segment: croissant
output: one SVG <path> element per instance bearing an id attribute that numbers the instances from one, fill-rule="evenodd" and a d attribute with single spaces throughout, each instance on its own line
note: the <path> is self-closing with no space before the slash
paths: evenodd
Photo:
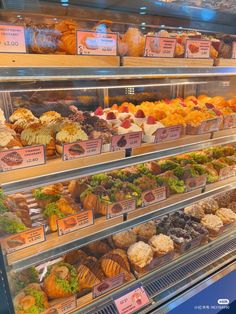
<path id="1" fill-rule="evenodd" d="M 125 279 L 127 281 L 129 281 L 132 277 L 130 270 L 130 266 L 129 263 L 128 258 L 125 251 L 120 249 L 116 249 L 114 250 L 113 250 L 109 253 L 103 256 L 100 260 L 102 270 L 107 277 L 113 277 L 119 275 L 120 273 L 124 273 Z"/>
<path id="2" fill-rule="evenodd" d="M 74 250 L 70 252 L 69 252 L 65 255 L 64 260 L 65 262 L 70 264 L 73 265 L 78 265 L 84 262 L 85 262 L 88 257 L 86 253 L 85 253 L 81 250 Z"/>
<path id="3" fill-rule="evenodd" d="M 81 290 L 86 289 L 92 289 L 93 286 L 100 283 L 101 282 L 105 279 L 105 277 L 96 258 L 92 257 L 88 257 L 86 261 L 80 265 L 77 269 L 78 278 L 79 286 Z"/>
<path id="4" fill-rule="evenodd" d="M 89 254 L 99 257 L 109 252 L 110 250 L 110 248 L 108 244 L 104 241 L 99 240 L 88 244 L 85 248 L 86 252 Z"/>
<path id="5" fill-rule="evenodd" d="M 70 193 L 72 198 L 78 201 L 80 200 L 80 196 L 88 187 L 88 185 L 84 182 L 79 181 L 75 180 L 71 180 L 68 186 L 68 190 Z"/>

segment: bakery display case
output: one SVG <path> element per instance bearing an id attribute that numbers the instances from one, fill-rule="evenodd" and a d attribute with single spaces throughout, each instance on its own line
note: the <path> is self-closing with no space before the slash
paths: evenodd
<path id="1" fill-rule="evenodd" d="M 123 3 L 88 1 L 38 1 L 31 7 L 21 7 L 2 0 L 0 14 L 0 36 L 14 34 L 16 42 L 24 45 L 12 50 L 0 44 L 0 195 L 0 290 L 4 305 L 4 313 L 28 314 L 71 313 L 94 314 L 162 311 L 167 314 L 170 302 L 187 289 L 191 289 L 222 268 L 229 267 L 235 259 L 236 235 L 236 97 L 235 92 L 236 78 L 234 33 L 236 29 L 233 8 L 230 12 L 224 7 L 216 7 L 213 0 L 210 7 L 199 1 L 188 9 L 195 14 L 195 19 L 190 19 L 187 13 L 180 10 L 182 1 L 159 1 L 137 5 L 130 1 Z"/>

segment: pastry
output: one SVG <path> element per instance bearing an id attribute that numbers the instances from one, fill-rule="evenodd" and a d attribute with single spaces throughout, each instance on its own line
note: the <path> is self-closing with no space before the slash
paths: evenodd
<path id="1" fill-rule="evenodd" d="M 123 37 L 123 42 L 127 43 L 128 45 L 128 56 L 139 57 L 139 56 L 143 56 L 144 52 L 145 40 L 145 38 L 138 28 L 130 27 L 129 27 Z"/>
<path id="2" fill-rule="evenodd" d="M 10 128 L 5 125 L 0 123 L 0 151 L 2 150 L 13 149 L 22 147 L 22 144 L 20 140 L 17 136 L 14 130 Z"/>
<path id="3" fill-rule="evenodd" d="M 2 124 L 3 126 L 6 120 L 3 110 L 0 108 L 0 126 Z"/>
<path id="4" fill-rule="evenodd" d="M 47 295 L 45 293 L 41 288 L 39 284 L 35 283 L 33 283 L 28 285 L 16 295 L 13 301 L 16 314 L 28 314 L 30 313 L 39 314 L 45 311 L 49 306 Z"/>
<path id="5" fill-rule="evenodd" d="M 184 213 L 193 217 L 195 217 L 199 219 L 202 219 L 204 217 L 205 213 L 203 207 L 198 203 L 194 204 L 193 204 L 184 208 Z"/>
<path id="6" fill-rule="evenodd" d="M 101 269 L 98 261 L 93 257 L 88 257 L 85 262 L 82 263 L 78 266 L 77 271 L 77 279 L 79 283 L 79 287 L 80 291 L 84 290 L 85 289 L 92 289 L 93 286 L 98 284 L 102 282 L 105 278 L 105 277 Z"/>
<path id="7" fill-rule="evenodd" d="M 131 122 L 131 120 L 127 120 L 129 119 L 125 120 L 120 124 L 120 125 L 117 130 L 118 134 L 123 134 L 135 132 L 140 132 L 142 131 L 141 127 L 136 124 Z"/>
<path id="8" fill-rule="evenodd" d="M 223 226 L 223 222 L 222 221 L 218 216 L 211 214 L 206 214 L 201 220 L 201 224 L 207 228 L 209 232 L 209 235 L 215 237 L 213 236 L 217 236 L 220 231 L 220 230 Z"/>
<path id="9" fill-rule="evenodd" d="M 100 260 L 100 262 L 102 270 L 106 276 L 106 277 L 111 278 L 123 273 L 126 281 L 129 281 L 132 277 L 130 270 L 130 267 L 127 255 L 125 251 L 120 249 L 115 249 L 104 255 Z"/>
<path id="10" fill-rule="evenodd" d="M 72 265 L 77 266 L 85 261 L 88 257 L 86 253 L 85 253 L 81 250 L 75 250 L 68 252 L 64 257 L 64 262 Z"/>
<path id="11" fill-rule="evenodd" d="M 66 215 L 72 215 L 77 213 L 80 209 L 79 205 L 75 204 L 68 196 L 63 196 L 65 197 L 60 197 L 60 199 L 56 201 L 56 205 L 61 212 Z"/>
<path id="12" fill-rule="evenodd" d="M 112 237 L 113 242 L 116 247 L 122 249 L 129 249 L 127 248 L 136 242 L 137 242 L 137 237 L 136 233 L 132 230 L 128 230 L 121 232 L 114 235 Z"/>
<path id="13" fill-rule="evenodd" d="M 236 213 L 235 213 L 229 208 L 221 208 L 216 211 L 216 215 L 222 220 L 223 224 L 229 224 L 234 222 L 235 220 L 236 222 Z"/>
<path id="14" fill-rule="evenodd" d="M 134 227 L 133 230 L 136 234 L 139 240 L 146 242 L 153 236 L 156 235 L 156 226 L 154 222 L 155 221 L 149 221 L 147 222 L 142 224 Z"/>
<path id="15" fill-rule="evenodd" d="M 50 125 L 51 124 L 55 123 L 59 120 L 61 119 L 61 114 L 55 111 L 49 111 L 45 112 L 41 115 L 39 119 L 42 124 Z"/>
<path id="16" fill-rule="evenodd" d="M 33 115 L 31 111 L 25 108 L 18 108 L 9 118 L 9 119 L 11 123 L 12 121 L 14 130 L 18 133 L 21 133 L 26 127 L 31 125 L 32 124 L 38 123 L 38 119 Z"/>
<path id="17" fill-rule="evenodd" d="M 140 126 L 144 123 L 146 122 L 146 118 L 145 114 L 142 109 L 138 109 L 135 114 L 134 116 L 134 120 L 135 124 L 139 125 Z"/>
<path id="18" fill-rule="evenodd" d="M 231 202 L 231 198 L 232 196 L 231 191 L 227 191 L 229 192 L 225 192 L 218 195 L 213 198 L 217 201 L 217 202 L 219 206 L 219 208 L 227 208 L 228 204 Z"/>
<path id="19" fill-rule="evenodd" d="M 198 202 L 198 205 L 204 210 L 205 214 L 215 214 L 215 213 L 219 208 L 218 203 L 212 198 L 208 198 L 202 201 Z"/>
<path id="20" fill-rule="evenodd" d="M 156 121 L 155 117 L 151 116 L 148 116 L 146 120 L 147 121 L 142 124 L 143 132 L 144 132 L 143 139 L 144 141 L 149 143 L 154 142 L 155 136 L 157 129 L 162 128 L 165 126 L 161 123 Z"/>
<path id="21" fill-rule="evenodd" d="M 71 180 L 68 186 L 68 190 L 70 193 L 72 198 L 76 200 L 76 201 L 80 201 L 80 195 L 89 187 L 85 180 Z"/>
<path id="22" fill-rule="evenodd" d="M 169 236 L 162 234 L 157 234 L 159 235 L 155 235 L 149 239 L 148 243 L 152 248 L 155 257 L 159 257 L 163 255 L 167 254 L 173 251 L 174 251 L 174 244 L 173 240 Z"/>
<path id="23" fill-rule="evenodd" d="M 6 235 L 7 234 L 12 234 L 19 233 L 19 232 L 27 230 L 27 228 L 19 217 L 17 217 L 14 213 L 8 212 L 7 212 L 0 215 L 0 234 Z"/>
<path id="24" fill-rule="evenodd" d="M 183 247 L 184 245 L 185 247 L 185 244 L 187 249 L 188 245 L 192 240 L 192 238 L 187 230 L 180 228 L 170 228 L 167 233 L 171 238 L 173 240 L 175 249 L 179 251 L 181 251 Z"/>
<path id="25" fill-rule="evenodd" d="M 88 244 L 85 248 L 84 246 L 85 253 L 86 252 L 91 255 L 96 256 L 98 258 L 99 258 L 103 255 L 109 252 L 110 251 L 110 247 L 105 240 L 99 240 Z"/>
<path id="26" fill-rule="evenodd" d="M 60 262 L 56 264 L 49 267 L 43 282 L 43 288 L 49 298 L 52 299 L 67 297 L 68 297 L 74 294 L 78 291 L 79 287 L 79 282 L 77 278 L 77 276 L 76 269 L 72 266 L 68 264 L 63 262 Z"/>
<path id="27" fill-rule="evenodd" d="M 89 188 L 84 191 L 80 196 L 81 201 L 84 209 L 88 210 L 93 209 L 95 214 L 104 215 L 108 214 L 107 213 L 107 206 L 109 202 L 109 193 L 105 188 L 101 186 L 98 186 L 94 188 Z"/>
<path id="28" fill-rule="evenodd" d="M 38 188 L 32 191 L 33 195 L 35 198 L 37 202 L 39 207 L 44 208 L 49 204 L 58 200 L 60 200 L 59 199 L 63 193 L 63 185 L 60 183 L 56 183 L 58 184 L 55 184 L 43 187 Z"/>
<path id="29" fill-rule="evenodd" d="M 228 205 L 228 209 L 229 207 L 235 214 L 236 212 L 236 201 L 232 202 Z"/>
<path id="30" fill-rule="evenodd" d="M 76 38 L 76 30 L 80 28 L 78 24 L 74 21 L 71 19 L 65 19 L 56 24 L 55 23 L 55 28 L 60 34 L 60 40 L 58 44 L 59 51 L 63 52 L 67 54 L 71 54 L 73 55 L 77 53 Z"/>
<path id="31" fill-rule="evenodd" d="M 153 258 L 153 252 L 151 246 L 141 241 L 138 242 L 130 246 L 127 252 L 127 253 L 129 260 L 136 271 L 141 272 L 144 270 L 145 266 L 149 265 L 151 262 Z"/>
<path id="32" fill-rule="evenodd" d="M 8 274 L 10 280 L 9 281 L 10 289 L 12 294 L 15 295 L 21 290 L 31 283 L 38 282 L 39 280 L 39 275 L 35 267 L 31 267 L 27 268 L 17 272 L 11 271 Z"/>

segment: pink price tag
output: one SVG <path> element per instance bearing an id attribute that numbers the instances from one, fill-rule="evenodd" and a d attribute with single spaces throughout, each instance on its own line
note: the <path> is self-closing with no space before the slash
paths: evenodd
<path id="1" fill-rule="evenodd" d="M 136 200 L 134 199 L 129 199 L 127 200 L 121 201 L 116 203 L 110 204 L 107 207 L 107 219 L 115 217 L 131 211 L 136 209 Z"/>
<path id="2" fill-rule="evenodd" d="M 141 146 L 142 137 L 142 133 L 141 131 L 139 132 L 134 132 L 121 135 L 116 135 L 112 137 L 111 146 L 111 151 L 115 151 L 127 149 L 132 148 L 136 148 Z"/>
<path id="3" fill-rule="evenodd" d="M 148 206 L 148 205 L 156 203 L 166 199 L 166 188 L 164 187 L 160 187 L 155 189 L 147 191 L 146 191 L 142 193 L 142 202 L 143 206 Z"/>
<path id="4" fill-rule="evenodd" d="M 3 53 L 26 53 L 26 49 L 25 36 L 24 27 L 22 26 L 4 25 L 0 25 L 0 52 Z"/>
<path id="5" fill-rule="evenodd" d="M 40 146 L 35 146 L 17 149 L 14 149 L 0 152 L 0 172 L 4 172 L 13 170 L 18 169 L 30 167 L 45 164 L 46 160 L 45 153 L 45 147 L 42 145 L 38 145 Z"/>
<path id="6" fill-rule="evenodd" d="M 150 303 L 150 301 L 144 289 L 141 284 L 138 284 L 133 287 L 129 289 L 124 293 L 117 295 L 114 299 L 114 303 L 116 307 L 119 314 L 131 314 L 139 310 Z"/>
<path id="7" fill-rule="evenodd" d="M 155 141 L 153 142 L 157 143 L 169 141 L 175 140 L 181 137 L 182 130 L 182 126 L 180 125 L 175 125 L 177 126 L 173 126 L 162 128 L 157 129 L 155 136 Z"/>
<path id="8" fill-rule="evenodd" d="M 78 30 L 77 33 L 77 54 L 80 55 L 91 55 L 112 56 L 116 56 L 117 54 L 117 42 L 118 34 L 116 33 L 105 33 L 92 31 L 88 31 Z"/>
<path id="9" fill-rule="evenodd" d="M 111 290 L 116 288 L 120 286 L 124 283 L 125 278 L 123 273 L 120 274 L 114 277 L 105 279 L 104 281 L 94 286 L 93 285 L 92 292 L 93 298 L 96 298 L 106 293 Z"/>
<path id="10" fill-rule="evenodd" d="M 232 51 L 232 59 L 236 59 L 236 41 L 233 42 Z"/>
<path id="11" fill-rule="evenodd" d="M 102 139 L 93 139 L 95 140 L 80 141 L 72 143 L 64 144 L 63 145 L 63 152 L 62 157 L 63 161 L 76 159 L 78 158 L 101 154 L 102 144 Z"/>
<path id="12" fill-rule="evenodd" d="M 177 41 L 175 38 L 165 38 L 154 36 L 146 36 L 145 49 L 144 56 L 149 57 L 168 58 L 172 58 L 174 57 L 175 49 Z"/>
<path id="13" fill-rule="evenodd" d="M 210 58 L 210 55 L 211 41 L 207 40 L 203 40 L 187 39 L 186 42 L 186 46 L 185 57 L 188 58 L 206 59 Z"/>

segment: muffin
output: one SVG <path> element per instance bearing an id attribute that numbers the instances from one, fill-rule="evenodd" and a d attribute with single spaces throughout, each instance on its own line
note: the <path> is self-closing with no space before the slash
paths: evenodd
<path id="1" fill-rule="evenodd" d="M 197 204 L 193 204 L 184 208 L 184 213 L 191 216 L 196 218 L 201 219 L 203 218 L 205 214 L 204 210 L 200 204 L 198 202 Z"/>
<path id="2" fill-rule="evenodd" d="M 223 222 L 222 221 L 218 216 L 212 214 L 208 214 L 204 216 L 201 221 L 202 225 L 206 227 L 208 230 L 210 236 L 214 236 L 213 237 L 218 235 L 220 231 L 223 226 Z"/>
<path id="3" fill-rule="evenodd" d="M 200 205 L 203 210 L 204 210 L 205 214 L 215 214 L 215 212 L 219 209 L 219 205 L 218 205 L 217 201 L 212 198 L 208 198 L 204 200 L 199 202 L 198 205 Z"/>
<path id="4" fill-rule="evenodd" d="M 138 242 L 130 246 L 127 252 L 128 257 L 132 265 L 137 272 L 141 272 L 144 271 L 146 266 L 150 264 L 153 258 L 153 252 L 151 246 L 141 241 Z"/>
<path id="5" fill-rule="evenodd" d="M 113 242 L 116 247 L 122 249 L 127 249 L 133 244 L 137 242 L 137 237 L 136 233 L 132 230 L 127 230 L 122 232 L 121 232 L 114 235 L 112 237 Z"/>
<path id="6" fill-rule="evenodd" d="M 228 209 L 229 208 L 234 212 L 236 213 L 236 202 L 234 202 L 236 201 L 232 202 L 228 205 Z"/>
<path id="7" fill-rule="evenodd" d="M 218 195 L 214 198 L 217 202 L 219 206 L 219 208 L 226 208 L 231 201 L 232 193 L 232 191 L 227 191 L 229 192 L 222 193 L 219 195 Z"/>
<path id="8" fill-rule="evenodd" d="M 236 214 L 229 208 L 221 208 L 216 211 L 216 215 L 222 220 L 223 224 L 228 224 L 233 223 L 236 219 Z"/>
<path id="9" fill-rule="evenodd" d="M 172 252 L 174 249 L 174 243 L 172 239 L 168 236 L 163 234 L 158 234 L 160 235 L 154 235 L 148 242 L 150 246 L 151 246 L 154 253 L 154 256 L 159 257 L 168 253 Z"/>
<path id="10" fill-rule="evenodd" d="M 133 230 L 136 234 L 139 240 L 146 242 L 153 236 L 156 235 L 156 226 L 154 222 L 155 221 L 149 221 L 145 223 L 134 227 Z"/>

